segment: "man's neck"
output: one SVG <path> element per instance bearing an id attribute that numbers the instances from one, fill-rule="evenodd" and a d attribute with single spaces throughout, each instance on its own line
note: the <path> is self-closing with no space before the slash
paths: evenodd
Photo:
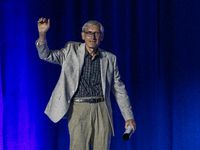
<path id="1" fill-rule="evenodd" d="M 86 49 L 91 56 L 92 61 L 95 57 L 97 53 L 98 48 L 97 50 L 97 48 L 92 49 L 94 48 L 87 48 L 86 46 Z"/>
<path id="2" fill-rule="evenodd" d="M 86 49 L 93 58 L 95 56 L 97 52 L 97 48 L 92 49 L 94 48 L 87 48 L 86 46 Z"/>

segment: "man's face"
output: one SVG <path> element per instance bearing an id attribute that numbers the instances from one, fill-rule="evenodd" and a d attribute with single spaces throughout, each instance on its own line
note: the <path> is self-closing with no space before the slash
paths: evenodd
<path id="1" fill-rule="evenodd" d="M 88 26 L 85 30 L 86 31 L 81 33 L 83 41 L 84 39 L 86 46 L 86 47 L 88 50 L 91 49 L 96 49 L 100 43 L 103 39 L 104 35 L 103 32 L 102 34 L 98 25 L 90 25 L 92 26 Z"/>

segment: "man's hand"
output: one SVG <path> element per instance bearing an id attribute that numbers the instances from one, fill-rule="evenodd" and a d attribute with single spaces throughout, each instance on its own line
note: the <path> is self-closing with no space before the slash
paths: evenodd
<path id="1" fill-rule="evenodd" d="M 128 120 L 125 122 L 125 128 L 126 130 L 129 125 L 130 125 L 134 133 L 136 129 L 136 124 L 134 120 L 132 119 Z"/>
<path id="2" fill-rule="evenodd" d="M 50 20 L 49 18 L 47 22 L 47 19 L 42 17 L 42 19 L 41 17 L 38 21 L 38 29 L 39 33 L 46 33 L 50 27 Z"/>
<path id="3" fill-rule="evenodd" d="M 40 41 L 45 41 L 46 39 L 46 33 L 50 27 L 50 20 L 49 18 L 47 22 L 47 19 L 42 17 L 42 19 L 41 17 L 38 21 L 38 26 L 39 38 L 40 42 L 39 40 L 39 45 L 40 45 L 44 44 L 45 43 Z"/>

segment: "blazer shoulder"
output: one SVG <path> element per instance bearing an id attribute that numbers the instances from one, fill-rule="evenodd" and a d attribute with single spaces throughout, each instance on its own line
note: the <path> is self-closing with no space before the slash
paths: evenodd
<path id="1" fill-rule="evenodd" d="M 65 49 L 69 52 L 73 52 L 77 53 L 77 50 L 81 48 L 79 47 L 83 47 L 84 43 L 78 42 L 70 41 L 66 43 L 64 49 Z"/>
<path id="2" fill-rule="evenodd" d="M 106 51 L 102 49 L 101 48 L 101 52 L 103 56 L 105 56 L 110 59 L 116 59 L 116 55 L 110 52 Z"/>
<path id="3" fill-rule="evenodd" d="M 72 47 L 76 49 L 77 48 L 83 43 L 80 42 L 70 41 L 66 43 L 64 47 Z"/>

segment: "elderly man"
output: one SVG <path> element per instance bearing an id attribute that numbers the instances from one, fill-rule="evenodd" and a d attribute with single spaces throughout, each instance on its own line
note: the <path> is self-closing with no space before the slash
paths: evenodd
<path id="1" fill-rule="evenodd" d="M 108 150 L 110 145 L 111 135 L 114 134 L 110 96 L 110 90 L 114 94 L 122 114 L 125 120 L 125 129 L 130 125 L 133 131 L 135 131 L 136 127 L 129 99 L 123 83 L 120 79 L 120 76 L 115 55 L 103 50 L 98 47 L 104 36 L 104 28 L 98 21 L 89 21 L 83 25 L 81 34 L 82 38 L 85 42 L 84 43 L 76 42 L 68 42 L 65 47 L 59 50 L 50 50 L 47 45 L 46 34 L 50 26 L 50 19 L 40 18 L 38 22 L 39 39 L 36 41 L 36 45 L 40 58 L 51 63 L 58 64 L 62 66 L 60 77 L 47 106 L 45 112 L 53 122 L 57 122 L 65 116 L 67 116 L 70 139 L 70 150 L 89 150 L 90 146 L 94 150 Z"/>

